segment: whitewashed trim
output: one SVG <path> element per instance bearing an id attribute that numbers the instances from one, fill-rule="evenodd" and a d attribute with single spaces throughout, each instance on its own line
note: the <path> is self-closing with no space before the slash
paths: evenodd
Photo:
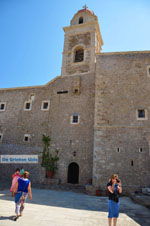
<path id="1" fill-rule="evenodd" d="M 80 123 L 80 115 L 78 114 L 72 114 L 70 118 L 70 124 L 77 125 Z M 77 123 L 73 122 L 73 116 L 78 116 L 78 122 Z"/>
<path id="2" fill-rule="evenodd" d="M 0 105 L 4 104 L 4 109 L 0 109 L 0 112 L 2 112 L 6 110 L 6 102 L 0 102 Z"/>
<path id="3" fill-rule="evenodd" d="M 31 111 L 32 109 L 32 101 L 25 101 L 24 106 L 24 111 Z M 30 108 L 28 109 L 26 109 L 26 104 L 29 103 L 30 103 Z"/>
<path id="4" fill-rule="evenodd" d="M 30 142 L 31 138 L 31 135 L 29 134 L 24 134 L 24 135 L 23 141 L 26 142 Z M 25 137 L 28 137 L 28 141 L 25 140 Z"/>
<path id="5" fill-rule="evenodd" d="M 147 120 L 148 120 L 148 113 L 147 109 L 142 108 L 138 108 L 137 110 L 136 108 L 136 119 L 140 121 Z M 138 110 L 144 110 L 145 112 L 145 117 L 143 118 L 138 117 Z"/>
<path id="6" fill-rule="evenodd" d="M 43 111 L 48 111 L 50 107 L 50 100 L 44 100 L 43 102 L 42 100 L 41 109 Z M 44 107 L 44 103 L 48 103 L 48 108 L 44 109 L 46 108 L 42 108 Z"/>

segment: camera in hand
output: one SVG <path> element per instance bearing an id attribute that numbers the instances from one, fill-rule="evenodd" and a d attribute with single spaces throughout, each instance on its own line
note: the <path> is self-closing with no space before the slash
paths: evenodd
<path id="1" fill-rule="evenodd" d="M 118 179 L 116 179 L 117 183 L 120 183 L 120 180 Z"/>

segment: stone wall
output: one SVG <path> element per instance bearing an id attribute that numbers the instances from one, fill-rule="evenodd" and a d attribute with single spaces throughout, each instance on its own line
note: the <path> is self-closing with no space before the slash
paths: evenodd
<path id="1" fill-rule="evenodd" d="M 90 32 L 85 32 L 87 33 L 81 34 L 82 33 L 67 36 L 65 39 L 65 49 L 64 49 L 66 57 L 65 58 L 65 73 L 69 75 L 77 73 L 84 73 L 89 71 L 91 69 L 89 68 L 91 57 L 91 48 L 90 50 L 91 44 L 91 36 Z M 74 56 L 75 52 L 74 48 L 78 47 L 76 46 L 83 46 L 84 48 L 84 61 L 82 62 L 74 62 Z"/>
<path id="2" fill-rule="evenodd" d="M 52 147 L 59 149 L 59 155 L 60 159 L 58 163 L 58 170 L 55 177 L 61 179 L 62 184 L 67 182 L 68 165 L 72 162 L 76 162 L 79 166 L 79 184 L 86 184 L 92 177 L 92 165 L 93 145 L 94 103 L 94 74 L 86 74 L 83 75 L 59 77 L 54 81 L 44 86 L 38 87 L 6 89 L 0 89 L 0 101 L 6 102 L 6 109 L 4 112 L 0 112 L 0 132 L 3 133 L 3 139 L 0 145 L 0 154 L 38 154 L 42 149 L 42 134 L 46 134 L 50 136 L 52 140 Z M 39 163 L 36 167 L 34 163 L 31 167 L 27 164 L 26 169 L 30 169 L 33 178 L 37 181 L 41 181 L 41 177 L 37 176 L 41 173 L 41 167 Z M 2 175 L 11 174 L 18 165 L 10 166 L 2 164 L 1 163 Z M 70 123 L 71 115 L 74 113 L 78 113 L 80 117 L 80 123 L 76 125 Z M 50 100 L 50 107 L 48 111 L 41 111 L 41 105 L 43 100 Z M 25 101 L 32 100 L 32 111 L 24 111 L 24 105 Z M 24 134 L 30 134 L 31 138 L 29 142 L 23 142 Z M 59 91 L 68 91 L 68 93 L 57 94 Z M 79 89 L 76 94 L 75 89 Z M 76 152 L 76 156 L 74 156 L 74 152 Z"/>
<path id="3" fill-rule="evenodd" d="M 93 177 L 93 182 L 94 186 L 100 186 L 104 188 L 111 174 L 115 173 L 119 173 L 124 185 L 125 189 L 129 188 L 134 190 L 140 187 L 150 185 L 150 157 L 149 146 L 150 124 L 149 92 L 150 88 L 150 79 L 147 74 L 147 66 L 150 65 L 150 52 L 127 52 L 125 53 L 109 53 L 97 55 L 96 74 L 95 114 L 94 131 L 94 136 Z M 146 109 L 148 114 L 148 120 L 137 120 L 136 111 L 138 109 Z"/>

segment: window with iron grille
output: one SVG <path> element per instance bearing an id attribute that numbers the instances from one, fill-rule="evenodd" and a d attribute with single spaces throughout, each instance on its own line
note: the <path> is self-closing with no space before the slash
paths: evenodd
<path id="1" fill-rule="evenodd" d="M 137 109 L 136 112 L 136 119 L 139 120 L 148 120 L 148 113 L 147 109 L 141 108 L 142 109 Z"/>
<path id="2" fill-rule="evenodd" d="M 143 109 L 138 109 L 138 118 L 145 118 L 145 110 Z"/>
<path id="3" fill-rule="evenodd" d="M 77 114 L 73 114 L 71 117 L 71 124 L 79 124 L 79 115 Z"/>

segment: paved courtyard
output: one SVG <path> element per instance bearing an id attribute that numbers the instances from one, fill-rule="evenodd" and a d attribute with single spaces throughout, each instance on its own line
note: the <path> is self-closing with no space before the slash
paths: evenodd
<path id="1" fill-rule="evenodd" d="M 25 226 L 103 226 L 107 225 L 107 197 L 101 197 L 89 196 L 85 194 L 71 192 L 47 190 L 43 189 L 33 189 L 33 200 L 28 200 L 26 204 L 23 216 L 19 218 L 16 222 L 11 219 L 14 215 L 14 206 L 13 198 L 8 190 L 0 191 L 0 226 L 10 226 L 14 225 Z M 122 196 L 121 201 L 120 216 L 118 222 L 118 226 L 136 226 L 140 225 L 145 226 L 150 226 L 150 210 L 140 205 L 134 203 L 129 199 L 131 198 L 123 197 Z"/>

